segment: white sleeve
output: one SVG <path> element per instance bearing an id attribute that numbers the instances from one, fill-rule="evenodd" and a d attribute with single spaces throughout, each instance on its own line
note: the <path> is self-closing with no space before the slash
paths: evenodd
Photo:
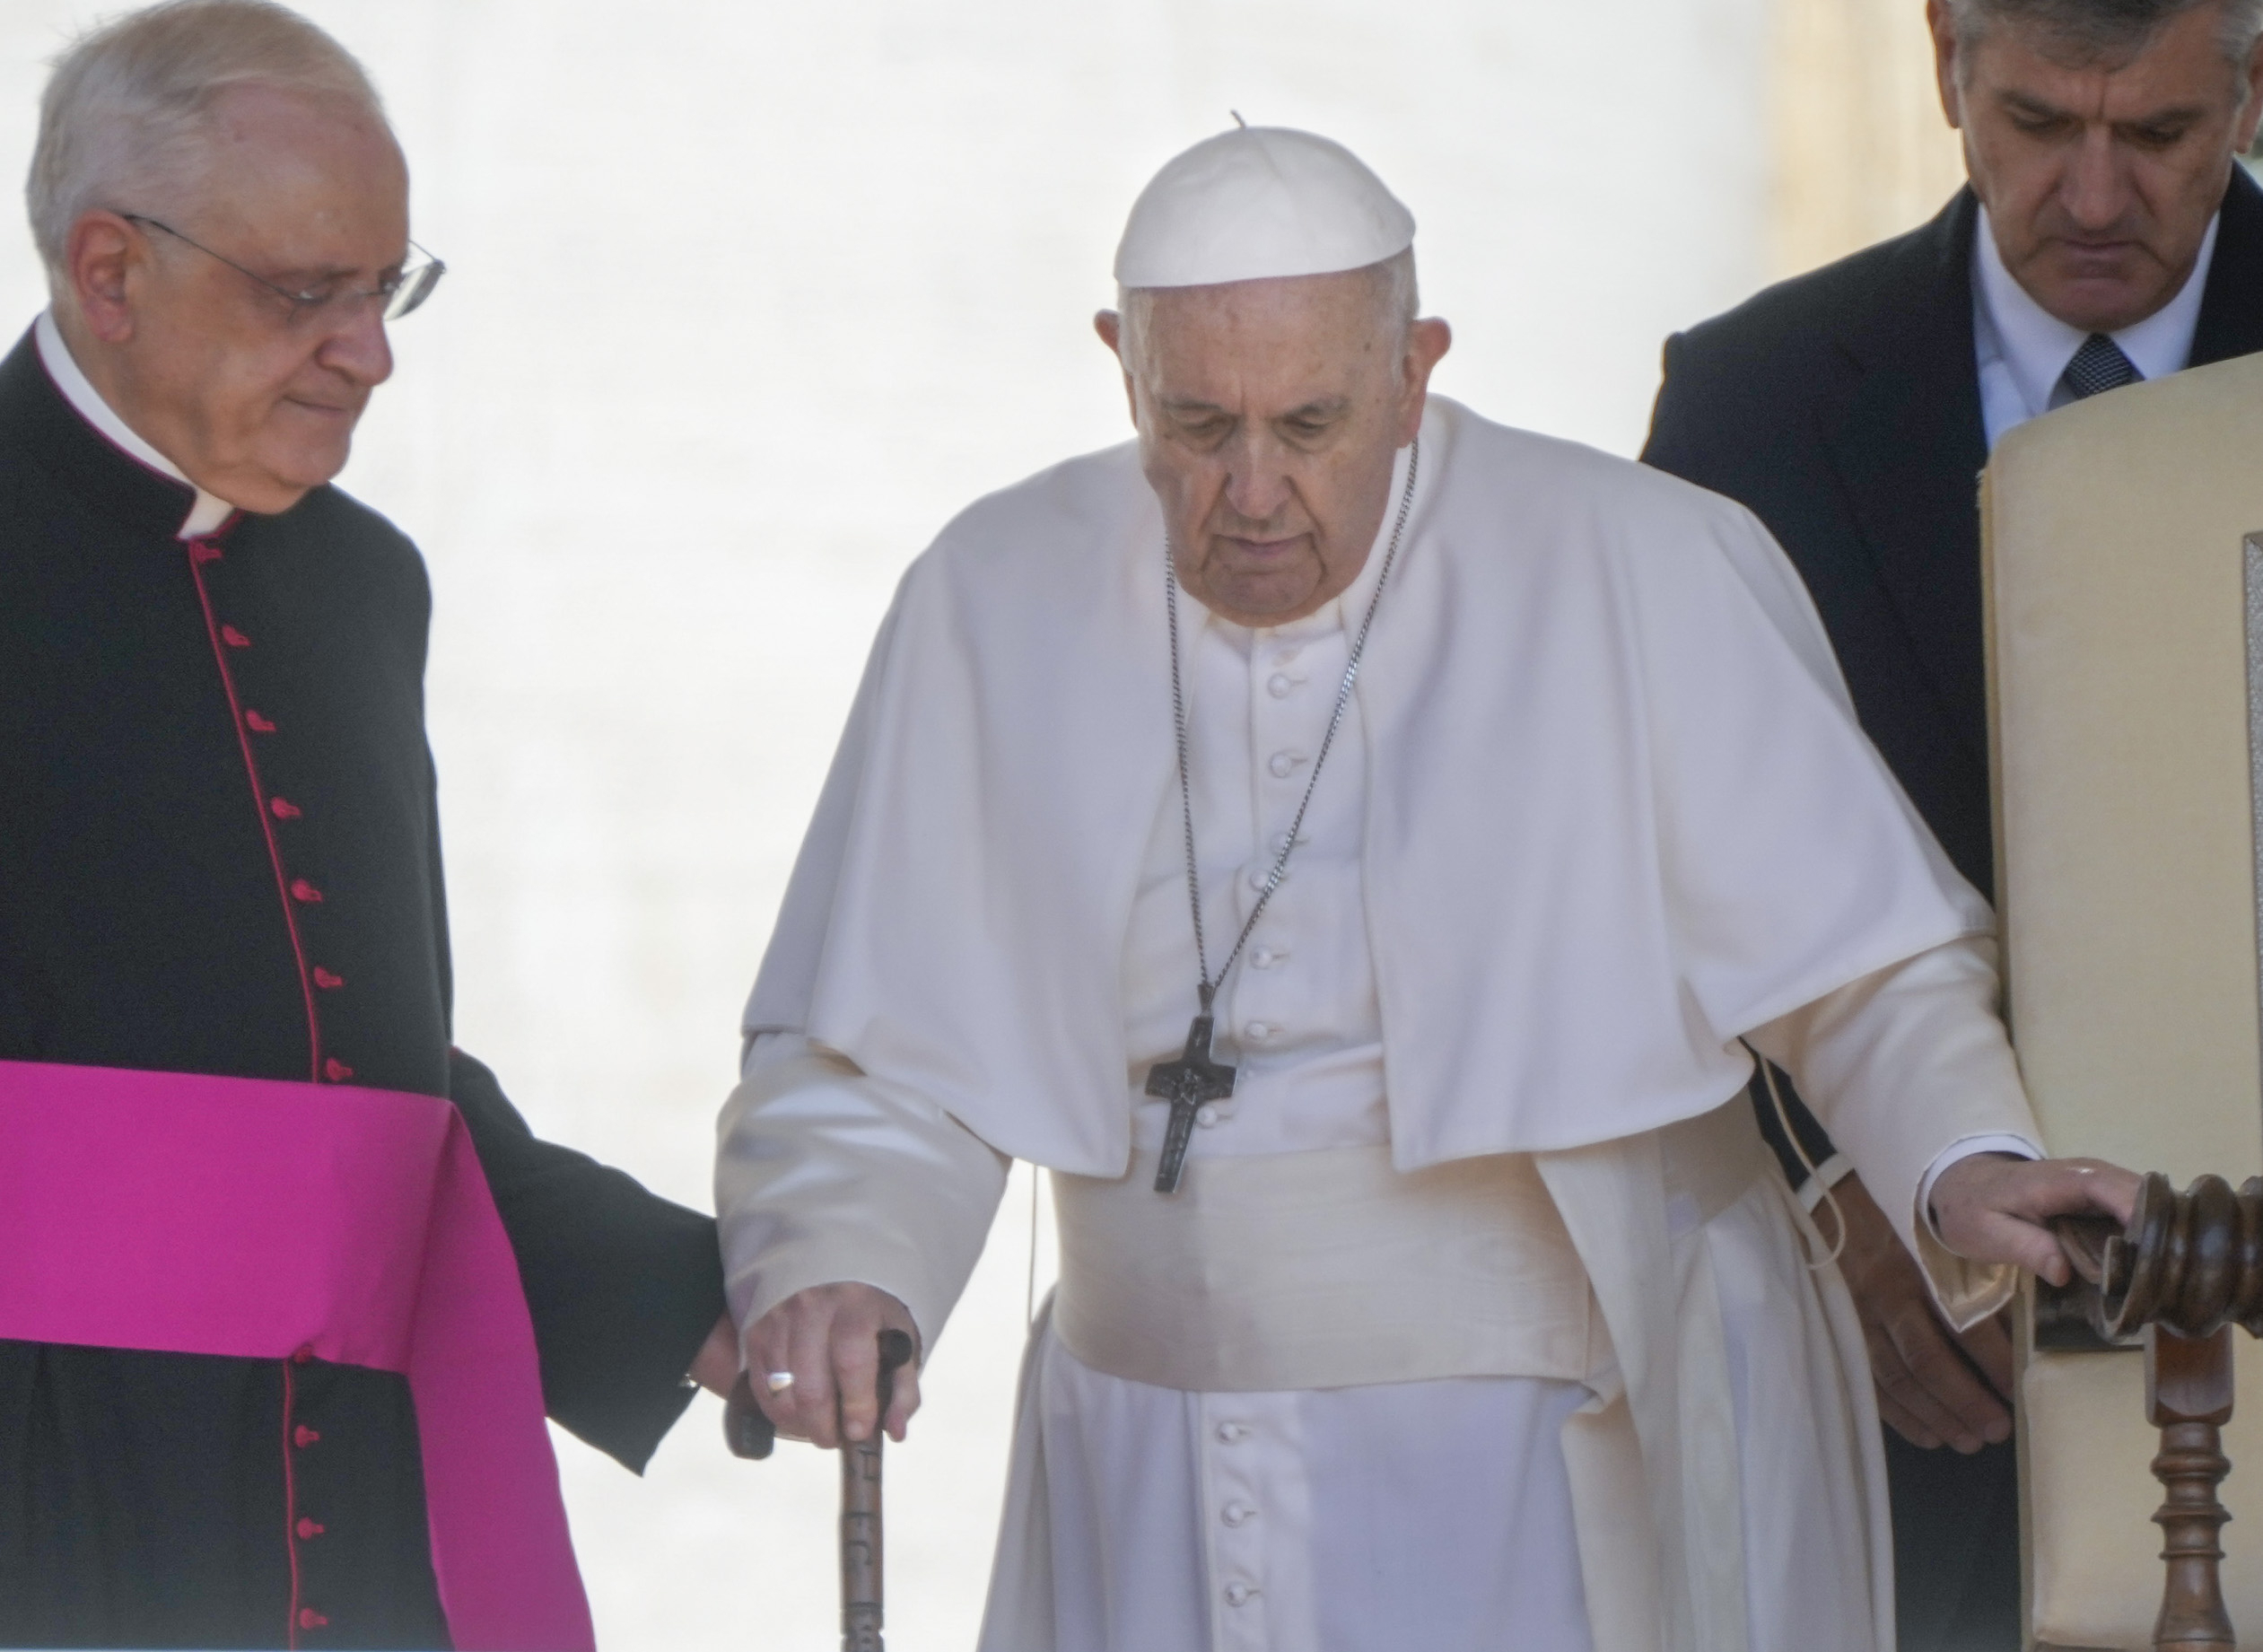
<path id="1" fill-rule="evenodd" d="M 1977 1264 L 1950 1252 L 1934 1231 L 1923 1201 L 1941 1170 L 1972 1151 L 2014 1150 L 2041 1158 L 2039 1136 L 1997 1009 L 2000 991 L 1994 940 L 1975 936 L 1940 946 L 1865 977 L 1751 1033 L 1753 1047 L 1787 1070 L 1925 1271 L 1944 1315 L 1962 1329 L 2000 1309 L 2017 1286 L 2016 1271 L 2007 1266 Z"/>
<path id="2" fill-rule="evenodd" d="M 1918 1209 L 1937 1237 L 1938 1229 L 1933 1219 L 1932 1195 L 1935 1184 L 1947 1169 L 1966 1158 L 1985 1154 L 2000 1154 L 2033 1160 L 2048 1157 L 2032 1140 L 2007 1133 L 1989 1133 L 1963 1139 L 1944 1149 L 1927 1172 L 1918 1193 Z"/>
<path id="3" fill-rule="evenodd" d="M 978 1260 L 1004 1188 L 1009 1161 L 944 1112 L 895 1086 L 872 1079 L 846 1058 L 797 1033 L 770 1033 L 752 1040 L 741 1079 L 719 1117 L 715 1192 L 729 1301 L 741 1331 L 782 1301 L 810 1286 L 854 1281 L 886 1291 L 906 1306 L 920 1333 L 922 1355 L 931 1348 Z"/>

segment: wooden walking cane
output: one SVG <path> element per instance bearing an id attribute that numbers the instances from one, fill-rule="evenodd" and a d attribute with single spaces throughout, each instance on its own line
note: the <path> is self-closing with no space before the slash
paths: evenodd
<path id="1" fill-rule="evenodd" d="M 884 1652 L 884 1566 L 882 1499 L 882 1455 L 886 1430 L 877 1423 L 867 1439 L 851 1443 L 843 1430 L 840 1535 L 842 1595 L 842 1646 L 844 1652 Z M 775 1429 L 755 1399 L 747 1376 L 742 1372 L 727 1403 L 724 1422 L 726 1440 L 734 1455 L 756 1460 L 769 1457 L 775 1445 Z M 892 1400 L 895 1373 L 912 1359 L 913 1344 L 906 1333 L 892 1329 L 878 1333 L 878 1417 L 884 1420 Z"/>
<path id="2" fill-rule="evenodd" d="M 843 1433 L 842 1455 L 841 1571 L 843 1595 L 843 1652 L 883 1652 L 884 1571 L 882 1518 L 882 1453 L 887 1433 L 879 1422 L 891 1404 L 895 1373 L 913 1357 L 911 1338 L 894 1329 L 880 1332 L 876 1424 L 866 1439 L 851 1443 Z"/>

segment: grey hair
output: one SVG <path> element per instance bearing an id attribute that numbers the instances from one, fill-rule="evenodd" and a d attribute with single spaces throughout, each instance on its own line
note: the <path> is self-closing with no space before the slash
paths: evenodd
<path id="1" fill-rule="evenodd" d="M 321 100 L 343 100 L 384 121 L 380 96 L 363 66 L 325 31 L 274 0 L 169 0 L 99 24 L 72 42 L 55 61 L 44 94 L 25 197 L 35 244 L 57 287 L 66 281 L 66 246 L 71 228 L 86 211 L 100 208 L 173 211 L 168 198 L 195 185 L 202 170 L 215 101 L 231 88 L 257 84 Z"/>
<path id="2" fill-rule="evenodd" d="M 2075 62 L 2126 61 L 2142 52 L 2163 26 L 2178 17 L 2208 4 L 2223 5 L 2218 43 L 2233 66 L 2243 65 L 2263 33 L 2263 0 L 1946 0 L 1960 44 L 1970 45 L 2000 22 L 2037 28 Z"/>
<path id="3" fill-rule="evenodd" d="M 1403 354 L 1420 310 L 1420 293 L 1413 248 L 1410 247 L 1399 254 L 1353 272 L 1368 277 L 1373 286 L 1381 326 L 1394 334 L 1394 346 Z M 1119 287 L 1120 351 L 1126 363 L 1142 362 L 1156 295 L 1170 289 Z"/>

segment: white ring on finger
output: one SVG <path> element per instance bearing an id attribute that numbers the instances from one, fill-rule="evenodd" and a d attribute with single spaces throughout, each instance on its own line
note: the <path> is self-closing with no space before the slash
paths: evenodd
<path id="1" fill-rule="evenodd" d="M 791 1371 L 777 1371 L 767 1374 L 765 1381 L 769 1393 L 774 1395 L 783 1393 L 794 1385 L 795 1377 Z"/>

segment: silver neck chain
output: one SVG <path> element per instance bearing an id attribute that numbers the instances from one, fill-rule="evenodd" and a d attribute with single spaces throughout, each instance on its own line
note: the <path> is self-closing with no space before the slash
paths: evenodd
<path id="1" fill-rule="evenodd" d="M 1401 544 L 1419 474 L 1420 438 L 1411 447 L 1408 472 L 1383 564 L 1351 650 L 1325 733 L 1297 812 L 1252 911 L 1214 978 L 1209 967 L 1192 809 L 1190 743 L 1182 671 L 1176 568 L 1166 534 L 1166 590 L 1171 653 L 1171 676 L 1178 773 L 1180 782 L 1188 891 L 1201 977 L 1199 991 L 1201 1015 L 1210 1015 L 1214 999 L 1283 879 L 1322 773 L 1352 695 L 1364 649 Z"/>

